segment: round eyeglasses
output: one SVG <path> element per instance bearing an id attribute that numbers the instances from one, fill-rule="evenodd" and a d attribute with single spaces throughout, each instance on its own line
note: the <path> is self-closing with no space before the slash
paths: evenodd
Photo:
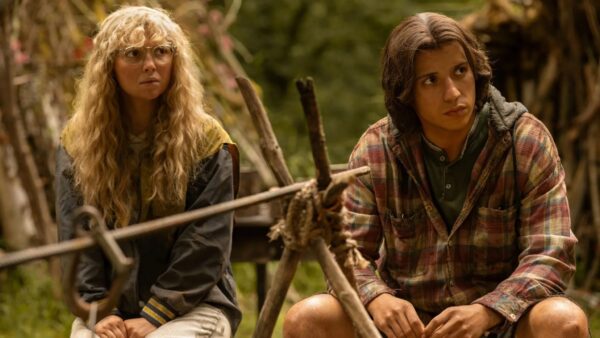
<path id="1" fill-rule="evenodd" d="M 172 60 L 172 58 L 175 53 L 176 49 L 173 45 L 168 44 L 159 45 L 150 47 L 133 47 L 135 46 L 119 49 L 117 50 L 118 54 L 128 63 L 133 64 L 138 64 L 142 62 L 146 58 L 146 54 L 150 49 L 153 60 L 158 63 L 166 63 Z"/>

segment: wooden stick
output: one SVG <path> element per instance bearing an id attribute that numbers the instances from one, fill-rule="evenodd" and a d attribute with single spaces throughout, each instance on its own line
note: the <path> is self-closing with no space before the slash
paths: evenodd
<path id="1" fill-rule="evenodd" d="M 379 333 L 360 300 L 353 286 L 349 280 L 354 281 L 353 271 L 352 267 L 347 265 L 347 251 L 334 258 L 323 238 L 317 238 L 312 241 L 311 245 L 328 280 L 332 285 L 344 309 L 351 319 L 360 336 L 364 338 L 380 337 Z M 304 112 L 307 120 L 314 162 L 317 169 L 317 186 L 320 191 L 325 190 L 332 181 L 322 122 L 318 108 L 312 78 L 295 81 L 300 94 Z M 336 232 L 342 229 L 331 229 Z"/>
<path id="2" fill-rule="evenodd" d="M 263 192 L 229 201 L 160 218 L 109 231 L 111 235 L 118 241 L 131 239 L 139 236 L 166 230 L 194 221 L 205 219 L 211 216 L 243 208 L 277 199 L 298 192 L 305 186 L 308 182 L 299 182 L 286 187 L 276 188 Z M 10 253 L 0 256 L 0 269 L 39 259 L 76 252 L 95 246 L 93 239 L 87 235 L 73 239 L 51 244 L 36 248 L 32 248 Z M 369 168 L 365 166 L 358 168 L 352 169 L 342 173 L 335 174 L 334 177 L 341 175 L 362 175 L 369 172 Z"/>
<path id="3" fill-rule="evenodd" d="M 253 336 L 255 338 L 271 338 L 279 314 L 281 310 L 282 305 L 294 276 L 301 257 L 301 253 L 290 249 L 286 247 L 284 250 L 275 275 L 277 277 L 273 280 L 272 285 L 267 294 L 264 306 L 261 310 Z"/>
<path id="4" fill-rule="evenodd" d="M 583 207 L 586 195 L 590 186 L 590 185 L 586 179 L 587 170 L 586 170 L 589 165 L 588 155 L 584 155 L 580 160 L 574 173 L 572 173 L 572 178 L 567 192 L 570 208 L 570 212 L 573 225 L 579 225 Z"/>
<path id="5" fill-rule="evenodd" d="M 592 210 L 592 223 L 595 229 L 596 237 L 596 255 L 594 255 L 592 263 L 583 285 L 583 289 L 589 291 L 593 288 L 593 284 L 600 269 L 600 241 L 600 191 L 598 177 L 598 173 L 596 168 L 597 164 L 597 140 L 598 124 L 594 124 L 588 134 L 587 147 L 588 145 L 588 156 L 589 166 L 588 168 L 591 206 Z"/>
<path id="6" fill-rule="evenodd" d="M 316 99 L 312 78 L 296 80 L 296 85 L 299 92 L 304 112 L 307 120 L 312 152 L 316 168 L 317 184 L 318 190 L 325 190 L 331 181 L 330 176 L 329 160 L 327 152 L 325 136 L 321 119 Z"/>
<path id="7" fill-rule="evenodd" d="M 318 189 L 322 191 L 326 190 L 331 182 L 330 165 L 326 146 L 324 130 L 320 113 L 318 109 L 313 81 L 310 77 L 296 81 L 296 85 L 301 97 L 302 104 L 308 125 L 309 135 L 314 162 L 317 170 L 317 183 Z M 348 259 L 348 252 L 345 251 L 336 253 L 335 258 L 342 270 L 344 274 L 354 289 L 355 282 L 352 265 L 346 264 Z M 338 202 L 339 193 L 333 201 L 328 201 L 325 195 L 323 202 L 323 208 L 331 208 L 334 204 Z M 336 229 L 331 229 L 334 233 L 342 231 L 341 226 L 337 225 Z M 342 207 L 338 206 L 338 212 Z"/>
<path id="8" fill-rule="evenodd" d="M 251 83 L 248 79 L 241 77 L 237 77 L 236 80 L 247 106 L 260 139 L 260 147 L 268 163 L 280 186 L 288 185 L 293 183 L 293 179 L 285 162 L 284 157 L 267 115 L 265 108 L 253 88 Z M 276 272 L 277 278 L 273 281 L 272 285 L 267 294 L 264 306 L 260 312 L 256 327 L 252 337 L 256 338 L 271 338 L 275 325 L 286 295 L 294 276 L 301 257 L 301 252 L 295 251 L 286 247 L 284 250 Z M 287 210 L 287 204 L 284 200 L 284 210 Z"/>
<path id="9" fill-rule="evenodd" d="M 588 97 L 588 101 L 585 107 L 573 120 L 573 124 L 566 133 L 566 139 L 572 142 L 576 140 L 577 138 L 581 138 L 581 134 L 586 131 L 586 128 L 590 126 L 593 119 L 600 111 L 600 62 L 597 66 L 596 84 L 593 88 L 593 94 Z"/>
<path id="10" fill-rule="evenodd" d="M 261 148 L 277 179 L 280 184 L 289 184 L 287 180 L 292 180 L 264 108 L 248 80 L 238 76 L 237 81 L 257 129 L 261 138 Z M 253 335 L 254 338 L 266 338 L 271 337 L 280 309 L 299 262 L 301 253 L 285 247 L 276 275 L 277 277 L 269 291 L 263 308 L 260 313 L 256 328 Z M 356 322 L 362 337 L 381 337 L 378 333 L 355 292 L 346 279 L 340 268 L 335 263 L 322 238 L 318 238 L 316 243 L 323 248 L 317 250 L 324 252 L 321 265 L 327 270 L 328 281 L 335 277 L 336 290 L 345 309 Z M 324 135 L 311 80 L 297 83 L 309 125 L 311 141 L 320 190 L 325 189 L 331 181 L 329 162 L 326 152 Z M 340 284 L 339 279 L 346 282 Z M 335 268 L 331 268 L 332 263 Z M 366 329 L 362 328 L 366 325 Z"/>
<path id="11" fill-rule="evenodd" d="M 381 336 L 360 300 L 357 294 L 353 289 L 345 277 L 341 270 L 332 257 L 323 239 L 317 238 L 312 241 L 311 246 L 326 276 L 347 314 L 348 314 L 360 337 L 366 338 L 377 337 Z"/>
<path id="12" fill-rule="evenodd" d="M 2 77 L 0 81 L 0 95 L 2 107 L 2 120 L 11 145 L 14 151 L 18 167 L 19 177 L 29 198 L 33 216 L 38 233 L 38 243 L 45 244 L 56 242 L 56 229 L 52 220 L 40 177 L 28 143 L 23 122 L 16 110 L 15 93 L 13 82 L 14 74 L 14 68 L 11 51 L 8 40 L 10 35 L 10 9 L 3 13 L 0 30 L 1 52 L 0 73 Z"/>
<path id="13" fill-rule="evenodd" d="M 593 40 L 596 51 L 600 53 L 600 31 L 599 29 L 600 25 L 596 14 L 596 10 L 594 6 L 590 0 L 583 0 L 583 8 L 586 15 L 587 20 L 590 32 L 592 33 Z"/>
<path id="14" fill-rule="evenodd" d="M 254 124 L 260 137 L 260 147 L 268 163 L 280 186 L 289 185 L 293 183 L 293 179 L 285 163 L 284 157 L 271 125 L 269 121 L 268 116 L 264 107 L 253 88 L 251 83 L 247 78 L 241 77 L 235 77 L 252 118 Z"/>

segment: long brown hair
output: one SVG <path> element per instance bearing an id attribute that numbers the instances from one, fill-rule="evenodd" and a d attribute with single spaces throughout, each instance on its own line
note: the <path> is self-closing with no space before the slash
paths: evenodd
<path id="1" fill-rule="evenodd" d="M 440 48 L 442 44 L 454 41 L 459 42 L 463 48 L 470 66 L 474 73 L 476 85 L 476 104 L 475 109 L 479 111 L 487 98 L 491 74 L 491 69 L 485 52 L 471 33 L 464 29 L 454 20 L 446 16 L 435 13 L 421 13 L 416 15 L 409 17 L 395 27 L 389 36 L 384 49 L 381 61 L 382 69 L 382 86 L 384 91 L 385 105 L 395 126 L 402 132 L 412 132 L 420 128 L 419 120 L 413 106 L 415 74 L 414 62 L 418 51 Z"/>

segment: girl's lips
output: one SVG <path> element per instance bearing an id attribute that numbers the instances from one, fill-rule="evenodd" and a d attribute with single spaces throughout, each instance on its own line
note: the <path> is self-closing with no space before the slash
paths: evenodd
<path id="1" fill-rule="evenodd" d="M 148 82 L 143 82 L 139 84 L 142 86 L 159 86 L 160 84 L 160 82 L 158 81 L 152 81 Z"/>

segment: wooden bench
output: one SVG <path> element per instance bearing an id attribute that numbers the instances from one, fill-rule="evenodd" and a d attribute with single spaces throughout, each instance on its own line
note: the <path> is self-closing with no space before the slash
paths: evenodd
<path id="1" fill-rule="evenodd" d="M 270 228 L 278 219 L 278 217 L 281 213 L 278 201 L 274 201 L 242 209 L 235 211 L 235 220 L 233 232 L 233 238 L 231 258 L 232 262 L 247 262 L 254 263 L 256 274 L 256 283 L 257 303 L 259 311 L 264 303 L 268 286 L 267 275 L 267 262 L 272 261 L 279 260 L 283 251 L 283 242 L 280 240 L 270 241 L 268 235 Z M 265 189 L 260 178 L 256 172 L 246 168 L 241 168 L 240 177 L 239 197 L 246 196 L 264 191 Z"/>

